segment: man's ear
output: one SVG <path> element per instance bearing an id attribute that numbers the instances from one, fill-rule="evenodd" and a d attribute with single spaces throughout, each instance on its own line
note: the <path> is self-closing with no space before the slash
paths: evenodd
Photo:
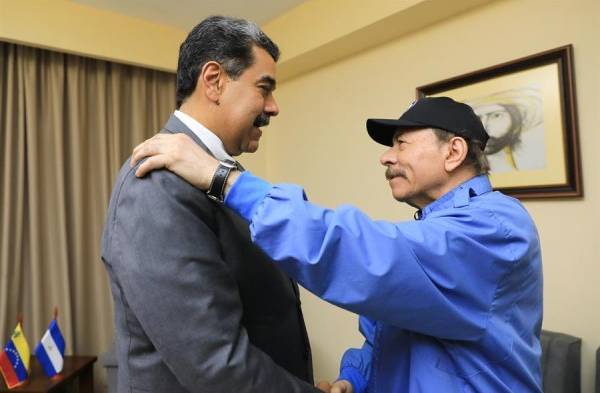
<path id="1" fill-rule="evenodd" d="M 447 143 L 446 147 L 447 151 L 445 162 L 445 168 L 447 172 L 452 172 L 462 164 L 466 158 L 468 151 L 468 145 L 466 141 L 461 137 L 452 137 Z"/>
<path id="2" fill-rule="evenodd" d="M 198 83 L 202 83 L 204 86 L 204 93 L 209 100 L 218 104 L 224 83 L 225 73 L 220 64 L 214 61 L 209 61 L 202 67 L 200 75 L 198 79 Z M 196 86 L 197 89 L 200 86 Z"/>

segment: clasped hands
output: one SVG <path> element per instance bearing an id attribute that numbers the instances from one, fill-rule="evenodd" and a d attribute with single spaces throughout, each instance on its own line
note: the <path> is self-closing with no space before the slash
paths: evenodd
<path id="1" fill-rule="evenodd" d="M 316 387 L 324 392 L 329 393 L 354 393 L 353 387 L 348 381 L 344 380 L 339 380 L 331 384 L 326 381 L 321 381 L 317 383 Z"/>

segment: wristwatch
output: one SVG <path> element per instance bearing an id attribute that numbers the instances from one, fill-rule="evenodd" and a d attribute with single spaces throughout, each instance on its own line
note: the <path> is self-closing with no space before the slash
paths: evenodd
<path id="1" fill-rule="evenodd" d="M 231 163 L 223 161 L 220 161 L 218 166 L 214 174 L 209 187 L 206 193 L 209 198 L 220 203 L 224 203 L 224 193 L 227 180 L 232 170 L 235 169 L 235 165 Z"/>

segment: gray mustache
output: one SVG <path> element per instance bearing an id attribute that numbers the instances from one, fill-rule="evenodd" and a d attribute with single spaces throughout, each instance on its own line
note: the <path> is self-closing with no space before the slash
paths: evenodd
<path id="1" fill-rule="evenodd" d="M 254 126 L 257 127 L 263 127 L 269 125 L 270 121 L 270 116 L 264 113 L 263 113 L 257 117 L 254 122 Z"/>
<path id="2" fill-rule="evenodd" d="M 396 170 L 389 167 L 386 169 L 385 176 L 387 180 L 391 180 L 392 178 L 400 176 L 405 178 L 406 176 L 404 171 L 399 169 L 397 170 Z"/>

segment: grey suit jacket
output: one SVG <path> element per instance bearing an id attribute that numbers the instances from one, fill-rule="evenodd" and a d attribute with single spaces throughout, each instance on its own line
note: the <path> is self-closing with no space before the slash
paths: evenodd
<path id="1" fill-rule="evenodd" d="M 114 302 L 118 368 L 119 392 L 238 392 L 318 392 L 313 386 L 309 344 L 302 317 L 296 284 L 290 280 L 250 241 L 247 223 L 171 172 L 164 170 L 154 171 L 142 179 L 137 179 L 127 160 L 120 172 L 111 197 L 102 245 L 102 258 L 109 275 Z M 184 132 L 206 149 L 192 132 L 172 115 L 165 127 L 166 132 Z"/>

